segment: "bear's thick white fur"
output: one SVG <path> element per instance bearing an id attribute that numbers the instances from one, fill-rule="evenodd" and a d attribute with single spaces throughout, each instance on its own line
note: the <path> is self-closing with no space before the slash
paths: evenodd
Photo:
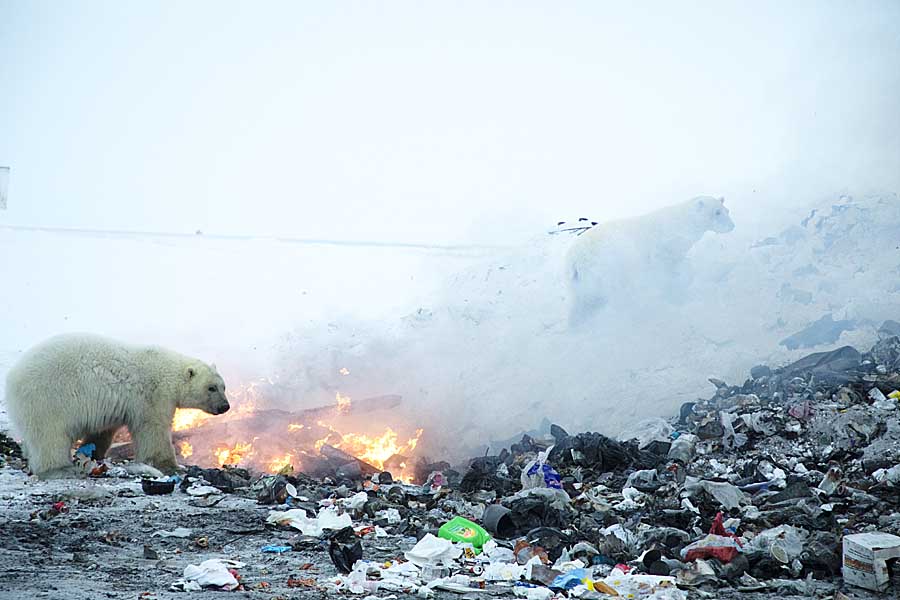
<path id="1" fill-rule="evenodd" d="M 678 276 L 679 267 L 690 249 L 708 231 L 723 233 L 731 231 L 734 225 L 724 204 L 724 199 L 702 196 L 642 216 L 599 224 L 577 237 L 567 254 L 565 271 L 568 285 L 570 305 L 570 323 L 577 324 L 605 305 L 620 300 L 624 305 L 663 287 Z"/>
<path id="2" fill-rule="evenodd" d="M 220 414 L 228 410 L 224 382 L 213 365 L 158 347 L 129 345 L 91 334 L 67 334 L 51 338 L 30 349 L 7 374 L 6 403 L 12 424 L 24 440 L 24 449 L 32 472 L 41 477 L 73 477 L 72 446 L 79 439 L 96 444 L 99 457 L 105 454 L 117 429 L 127 425 L 132 437 L 136 460 L 170 474 L 177 469 L 174 449 L 171 442 L 171 424 L 175 408 L 197 408 L 213 414 Z"/>

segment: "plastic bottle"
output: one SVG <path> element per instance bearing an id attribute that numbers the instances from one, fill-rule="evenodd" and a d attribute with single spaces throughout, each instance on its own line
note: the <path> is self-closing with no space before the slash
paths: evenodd
<path id="1" fill-rule="evenodd" d="M 492 537 L 479 525 L 459 516 L 457 516 L 439 528 L 438 537 L 450 540 L 455 542 L 470 543 L 475 548 L 476 553 L 480 553 L 482 545 Z"/>

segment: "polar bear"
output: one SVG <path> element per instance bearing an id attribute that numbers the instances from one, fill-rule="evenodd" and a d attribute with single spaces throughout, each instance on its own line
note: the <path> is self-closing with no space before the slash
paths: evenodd
<path id="1" fill-rule="evenodd" d="M 78 438 L 97 445 L 95 457 L 102 457 L 108 449 L 116 430 L 123 426 L 128 427 L 134 444 L 136 461 L 150 465 L 163 472 L 172 473 L 177 469 L 174 449 L 171 442 L 171 423 L 176 408 L 197 408 L 211 414 L 221 414 L 229 410 L 224 381 L 213 365 L 158 347 L 129 345 L 91 334 L 65 334 L 44 341 L 27 352 L 8 373 L 6 384 L 6 404 L 12 424 L 24 440 L 24 449 L 32 472 L 42 478 L 72 477 L 76 475 L 72 462 L 72 445 Z"/>
<path id="2" fill-rule="evenodd" d="M 569 292 L 570 310 L 570 324 L 577 325 L 602 307 L 619 300 L 621 305 L 628 305 L 639 297 L 673 288 L 681 274 L 681 265 L 691 247 L 708 231 L 727 233 L 735 228 L 722 198 L 702 196 L 642 216 L 596 225 L 577 237 L 568 251 L 566 259 L 566 275 Z"/>

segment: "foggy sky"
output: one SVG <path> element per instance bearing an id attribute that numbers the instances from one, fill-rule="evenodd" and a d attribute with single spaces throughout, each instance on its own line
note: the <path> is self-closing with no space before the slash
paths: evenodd
<path id="1" fill-rule="evenodd" d="M 564 218 L 583 216 L 602 219 L 635 214 L 701 193 L 723 195 L 747 207 L 788 196 L 798 183 L 831 191 L 852 184 L 897 191 L 900 160 L 900 4 L 893 2 L 649 2 L 269 3 L 207 2 L 173 3 L 64 2 L 8 0 L 0 6 L 0 165 L 11 165 L 9 210 L 0 214 L 0 224 L 290 235 L 300 237 L 411 242 L 500 242 L 519 239 Z"/>

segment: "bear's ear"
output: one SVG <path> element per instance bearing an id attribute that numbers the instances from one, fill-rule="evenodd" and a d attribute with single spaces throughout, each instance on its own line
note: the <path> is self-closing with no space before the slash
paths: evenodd
<path id="1" fill-rule="evenodd" d="M 720 203 L 720 204 L 724 205 L 724 197 L 719 197 L 718 199 Z"/>
<path id="2" fill-rule="evenodd" d="M 217 371 L 217 368 L 215 363 L 211 363 L 211 368 L 213 371 Z"/>
<path id="3" fill-rule="evenodd" d="M 192 379 L 195 375 L 195 371 L 193 367 L 189 367 L 187 370 L 187 377 L 188 379 Z"/>
<path id="4" fill-rule="evenodd" d="M 705 206 L 704 200 L 700 199 L 698 199 L 696 205 L 696 207 L 698 211 L 703 209 Z"/>

